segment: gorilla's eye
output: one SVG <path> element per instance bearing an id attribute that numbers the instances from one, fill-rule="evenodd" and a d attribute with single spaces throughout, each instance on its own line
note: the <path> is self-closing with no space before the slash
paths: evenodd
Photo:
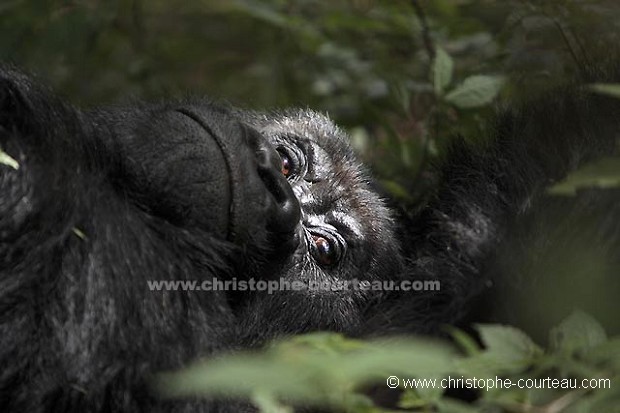
<path id="1" fill-rule="evenodd" d="M 281 170 L 284 176 L 288 178 L 291 175 L 293 167 L 293 163 L 289 156 L 285 153 L 283 151 L 279 151 L 280 156 L 282 160 L 282 165 Z"/>
<path id="2" fill-rule="evenodd" d="M 337 264 L 341 257 L 343 248 L 340 243 L 338 238 L 329 234 L 311 234 L 311 237 L 313 245 L 310 246 L 310 250 L 314 258 L 319 265 L 328 267 Z"/>
<path id="3" fill-rule="evenodd" d="M 290 178 L 296 176 L 300 171 L 301 167 L 300 163 L 299 156 L 294 149 L 282 146 L 283 147 L 276 148 L 281 158 L 282 163 L 281 166 L 281 172 L 286 178 Z"/>

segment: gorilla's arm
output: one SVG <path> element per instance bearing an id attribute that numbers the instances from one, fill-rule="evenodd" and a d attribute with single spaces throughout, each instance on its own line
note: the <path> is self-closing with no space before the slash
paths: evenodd
<path id="1" fill-rule="evenodd" d="M 369 310 L 370 320 L 364 331 L 372 334 L 403 331 L 424 332 L 435 332 L 444 324 L 452 324 L 462 318 L 469 307 L 468 302 L 482 290 L 488 281 L 502 274 L 484 272 L 503 239 L 510 236 L 508 232 L 515 221 L 537 203 L 547 188 L 586 162 L 614 153 L 620 131 L 620 100 L 597 95 L 583 87 L 576 86 L 558 90 L 526 105 L 502 111 L 490 131 L 489 143 L 483 148 L 470 146 L 463 141 L 455 142 L 439 168 L 440 184 L 435 196 L 414 220 L 406 224 L 411 235 L 405 246 L 404 254 L 409 257 L 408 269 L 402 277 L 423 280 L 440 280 L 442 292 L 394 293 L 381 304 Z M 619 76 L 592 74 L 594 80 L 615 81 Z"/>

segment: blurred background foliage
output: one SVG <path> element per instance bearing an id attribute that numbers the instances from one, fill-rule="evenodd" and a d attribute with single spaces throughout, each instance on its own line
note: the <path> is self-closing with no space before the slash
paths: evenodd
<path id="1" fill-rule="evenodd" d="M 426 173 L 427 161 L 440 154 L 451 135 L 460 134 L 472 140 L 484 138 L 485 119 L 489 119 L 488 99 L 474 108 L 460 108 L 444 100 L 434 84 L 432 62 L 437 50 L 444 50 L 452 66 L 451 89 L 473 75 L 502 75 L 502 98 L 512 100 L 525 98 L 566 79 L 581 65 L 608 52 L 610 44 L 617 44 L 620 9 L 616 0 L 500 0 L 331 0 L 1 0 L 0 5 L 0 58 L 31 70 L 78 103 L 89 105 L 129 98 L 157 98 L 187 94 L 206 94 L 243 106 L 260 109 L 293 106 L 311 107 L 326 112 L 351 132 L 354 144 L 391 193 L 404 201 L 416 200 L 432 183 L 432 176 Z"/>
<path id="2" fill-rule="evenodd" d="M 205 94 L 244 107 L 264 109 L 298 106 L 324 111 L 350 132 L 353 144 L 385 188 L 386 194 L 414 212 L 431 193 L 436 180 L 429 165 L 443 154 L 451 139 L 458 134 L 475 143 L 485 141 L 493 109 L 500 102 L 521 102 L 571 78 L 583 66 L 605 60 L 620 42 L 620 4 L 615 0 L 219 0 L 1 0 L 0 5 L 0 61 L 11 62 L 32 72 L 82 106 L 136 99 L 160 99 L 164 97 Z M 529 332 L 540 338 L 576 305 L 594 314 L 611 332 L 620 331 L 618 293 L 620 286 L 619 267 L 609 265 L 609 253 L 589 242 L 586 233 L 597 235 L 598 228 L 584 221 L 580 238 L 568 230 L 555 232 L 552 240 L 528 239 L 529 257 L 515 253 L 522 245 L 509 248 L 505 260 L 518 279 L 528 273 L 545 282 L 534 291 L 522 290 L 508 301 L 509 312 L 522 315 Z M 579 182 L 619 182 L 618 163 L 591 171 Z M 568 194 L 574 189 L 570 185 L 557 190 Z M 567 292 L 558 285 L 576 287 Z"/>

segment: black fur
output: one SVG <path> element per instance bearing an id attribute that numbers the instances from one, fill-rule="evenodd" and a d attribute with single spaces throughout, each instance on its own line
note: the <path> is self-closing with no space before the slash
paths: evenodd
<path id="1" fill-rule="evenodd" d="M 370 188 L 368 175 L 353 154 L 342 132 L 323 116 L 306 110 L 266 114 L 243 112 L 200 100 L 81 111 L 68 105 L 14 69 L 0 69 L 0 147 L 19 163 L 19 170 L 0 164 L 0 410 L 38 412 L 65 411 L 244 411 L 250 407 L 232 402 L 196 401 L 162 401 L 148 391 L 145 379 L 154 372 L 177 368 L 196 358 L 258 345 L 278 336 L 316 330 L 342 331 L 352 335 L 372 335 L 398 332 L 437 333 L 441 325 L 461 320 L 488 280 L 501 276 L 491 263 L 521 216 L 537 204 L 545 188 L 587 160 L 614 151 L 620 124 L 620 103 L 577 88 L 562 90 L 520 109 L 506 110 L 499 116 L 489 145 L 481 150 L 457 141 L 441 168 L 441 182 L 435 197 L 407 226 L 408 239 L 400 246 L 391 212 Z M 149 291 L 147 280 L 202 280 L 214 277 L 225 279 L 349 280 L 440 279 L 442 291 L 419 293 L 285 291 L 274 294 L 222 292 Z M 341 259 L 331 266 L 319 265 L 312 244 L 316 229 L 349 233 Z M 282 178 L 275 148 L 284 149 L 302 150 L 306 163 L 298 177 Z"/>
<path id="2" fill-rule="evenodd" d="M 381 331 L 385 325 L 394 333 L 404 330 L 436 334 L 444 325 L 452 325 L 465 317 L 479 298 L 491 285 L 507 283 L 509 288 L 515 288 L 515 283 L 508 279 L 514 271 L 511 266 L 517 258 L 510 257 L 507 264 L 506 256 L 520 257 L 525 262 L 532 259 L 523 255 L 524 232 L 518 229 L 531 219 L 532 212 L 544 211 L 548 214 L 557 214 L 561 209 L 551 203 L 545 193 L 548 187 L 564 178 L 568 173 L 591 161 L 617 153 L 620 131 L 620 100 L 595 94 L 584 85 L 597 81 L 611 82 L 619 78 L 618 71 L 605 68 L 589 72 L 582 81 L 549 93 L 525 105 L 502 108 L 489 132 L 488 144 L 483 148 L 473 147 L 462 140 L 455 140 L 446 158 L 439 166 L 440 182 L 435 196 L 421 212 L 408 223 L 405 255 L 409 260 L 404 277 L 439 279 L 443 282 L 441 294 L 419 294 L 413 299 L 403 294 L 395 294 L 377 307 L 370 309 L 366 334 Z M 606 237 L 597 236 L 595 241 L 611 250 L 611 260 L 618 253 L 620 228 L 610 223 L 617 214 L 608 208 L 598 220 L 608 233 Z M 600 205 L 618 202 L 618 191 L 608 191 Z M 538 217 L 533 221 L 540 231 L 552 231 L 550 223 Z M 556 225 L 572 226 L 580 219 L 574 213 L 572 219 Z M 584 235 L 576 227 L 568 236 L 578 238 Z M 493 319 L 487 313 L 483 319 L 479 313 L 476 321 Z M 589 202 L 599 202 L 600 198 L 589 195 Z"/>

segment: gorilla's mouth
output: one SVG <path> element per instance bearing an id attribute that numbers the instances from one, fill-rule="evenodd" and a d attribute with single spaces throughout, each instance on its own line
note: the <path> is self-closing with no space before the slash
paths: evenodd
<path id="1" fill-rule="evenodd" d="M 300 221 L 301 214 L 299 202 L 282 171 L 282 158 L 270 142 L 257 131 L 238 121 L 225 112 L 192 107 L 183 107 L 175 110 L 184 116 L 188 129 L 201 127 L 203 138 L 198 144 L 202 160 L 201 170 L 203 186 L 199 197 L 203 206 L 201 222 L 208 222 L 215 234 L 236 244 L 244 244 L 250 241 L 255 242 L 257 233 L 267 233 L 275 236 L 268 241 L 273 249 L 290 251 L 299 240 L 296 231 Z"/>

